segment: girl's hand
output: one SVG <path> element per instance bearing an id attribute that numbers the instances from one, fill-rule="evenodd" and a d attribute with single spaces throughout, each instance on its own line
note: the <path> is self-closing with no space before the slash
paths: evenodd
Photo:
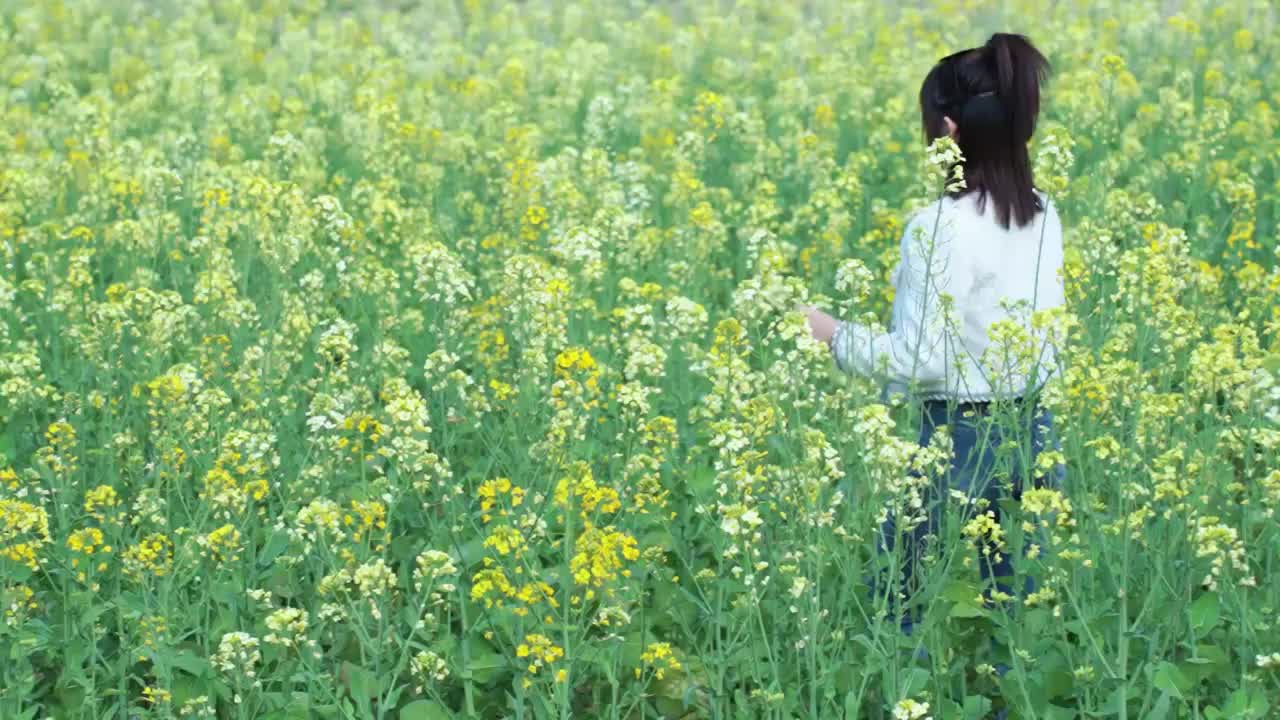
<path id="1" fill-rule="evenodd" d="M 818 340 L 830 346 L 838 323 L 837 319 L 817 308 L 810 306 L 800 306 L 797 310 L 805 314 L 813 337 Z"/>

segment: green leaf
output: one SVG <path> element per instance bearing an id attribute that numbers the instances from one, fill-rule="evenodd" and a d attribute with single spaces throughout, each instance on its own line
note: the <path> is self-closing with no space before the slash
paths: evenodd
<path id="1" fill-rule="evenodd" d="M 931 703 L 931 709 L 934 713 L 933 717 L 937 720 L 962 720 L 965 716 L 962 707 L 954 701 L 948 698 L 939 698 L 936 703 Z"/>
<path id="2" fill-rule="evenodd" d="M 270 566 L 274 561 L 278 557 L 288 548 L 289 542 L 289 536 L 283 532 L 273 532 L 259 553 L 258 558 L 258 564 L 264 568 Z"/>
<path id="3" fill-rule="evenodd" d="M 1176 665 L 1167 661 L 1162 661 L 1155 671 L 1152 678 L 1154 686 L 1175 698 L 1181 700 L 1186 700 L 1183 693 L 1190 690 L 1192 684 Z"/>
<path id="4" fill-rule="evenodd" d="M 981 696 L 974 695 L 965 697 L 963 708 L 964 717 L 968 720 L 980 720 L 987 717 L 991 710 L 991 702 L 988 698 Z"/>
<path id="5" fill-rule="evenodd" d="M 468 668 L 474 681 L 482 685 L 491 685 L 508 669 L 508 663 L 505 657 L 486 641 L 479 638 L 468 638 L 470 660 Z"/>
<path id="6" fill-rule="evenodd" d="M 673 549 L 674 542 L 673 538 L 669 530 L 664 528 L 657 528 L 647 532 L 641 539 L 640 543 L 642 547 L 660 547 L 664 550 L 669 552 Z"/>
<path id="7" fill-rule="evenodd" d="M 939 593 L 946 599 L 956 603 L 975 604 L 979 593 L 977 586 L 967 582 L 958 580 L 950 583 Z"/>
<path id="8" fill-rule="evenodd" d="M 860 675 L 851 663 L 840 663 L 830 671 L 828 683 L 824 689 L 830 699 L 834 699 L 838 694 L 850 692 L 855 686 Z"/>
<path id="9" fill-rule="evenodd" d="M 107 613 L 110 608 L 108 604 L 93 601 L 97 598 L 95 594 L 87 592 L 73 592 L 70 598 L 69 607 L 79 607 L 78 620 L 81 627 L 91 626 L 97 623 L 98 618 Z"/>
<path id="10" fill-rule="evenodd" d="M 300 584 L 294 575 L 291 569 L 279 564 L 271 570 L 265 586 L 274 593 L 284 598 L 296 597 L 299 593 Z"/>
<path id="11" fill-rule="evenodd" d="M 90 644 L 83 638 L 73 638 L 63 645 L 63 667 L 67 669 L 73 676 L 80 676 L 80 671 L 86 659 L 90 654 Z"/>
<path id="12" fill-rule="evenodd" d="M 399 715 L 400 720 L 450 720 L 453 716 L 444 706 L 437 702 L 423 699 L 411 702 L 402 708 Z"/>
<path id="13" fill-rule="evenodd" d="M 854 718 L 858 717 L 858 694 L 851 690 L 845 694 L 844 703 L 844 718 Z"/>
<path id="14" fill-rule="evenodd" d="M 1170 700 L 1170 694 L 1166 693 L 1162 693 L 1156 703 L 1145 717 L 1145 720 L 1164 720 L 1168 715 L 1171 703 Z"/>
<path id="15" fill-rule="evenodd" d="M 198 678 L 204 677 L 211 667 L 209 661 L 189 653 L 183 652 L 178 652 L 170 656 L 168 660 L 173 666 L 190 674 Z"/>
<path id="16" fill-rule="evenodd" d="M 63 685 L 58 688 L 55 693 L 57 700 L 57 705 L 66 710 L 69 715 L 72 710 L 83 706 L 86 694 L 85 688 L 78 684 L 73 685 Z"/>
<path id="17" fill-rule="evenodd" d="M 668 670 L 662 679 L 655 679 L 652 684 L 652 693 L 656 696 L 682 700 L 693 685 L 681 670 Z"/>
<path id="18" fill-rule="evenodd" d="M 923 668 L 916 667 L 907 670 L 899 676 L 899 683 L 896 690 L 890 686 L 892 675 L 888 673 L 882 674 L 882 691 L 885 697 L 914 697 L 927 687 L 930 680 L 930 673 Z"/>
<path id="19" fill-rule="evenodd" d="M 1049 670 L 1044 673 L 1045 681 L 1045 693 L 1047 698 L 1053 699 L 1071 696 L 1075 683 L 1073 674 L 1067 670 Z"/>
<path id="20" fill-rule="evenodd" d="M 1076 720 L 1079 716 L 1076 710 L 1069 708 L 1050 704 L 1045 707 L 1040 715 L 1048 720 Z"/>
<path id="21" fill-rule="evenodd" d="M 699 467 L 694 469 L 685 476 L 685 485 L 689 489 L 690 493 L 696 497 L 707 495 L 714 491 L 716 473 L 713 467 Z"/>
<path id="22" fill-rule="evenodd" d="M 308 705 L 306 703 L 294 702 L 285 707 L 274 711 L 266 715 L 262 716 L 262 720 L 307 720 L 310 716 Z M 280 693 L 275 695 L 282 696 Z"/>
<path id="23" fill-rule="evenodd" d="M 239 583 L 233 580 L 212 583 L 206 592 L 208 597 L 214 602 L 215 606 L 233 609 L 237 608 L 244 593 Z"/>
<path id="24" fill-rule="evenodd" d="M 949 609 L 948 618 L 970 618 L 985 617 L 989 615 L 978 600 L 979 593 L 977 587 L 969 583 L 957 580 L 950 583 L 941 591 L 940 595 L 955 604 Z"/>
<path id="25" fill-rule="evenodd" d="M 1251 720 L 1256 720 L 1266 716 L 1270 708 L 1270 704 L 1260 690 L 1256 688 L 1247 690 L 1242 688 L 1233 692 L 1229 697 L 1226 705 L 1222 712 L 1228 718 L 1247 718 Z"/>
<path id="26" fill-rule="evenodd" d="M 484 556 L 483 538 L 475 538 L 461 545 L 459 552 L 461 562 L 464 567 L 470 567 L 479 563 Z"/>
<path id="27" fill-rule="evenodd" d="M 671 608 L 677 597 L 677 589 L 670 583 L 658 583 L 652 593 L 651 608 L 655 616 L 663 616 Z"/>
<path id="28" fill-rule="evenodd" d="M 687 709 L 682 700 L 674 698 L 670 698 L 662 696 L 657 696 L 653 700 L 661 716 L 670 720 L 676 720 L 683 717 L 687 714 Z"/>
<path id="29" fill-rule="evenodd" d="M 1115 717 L 1120 715 L 1123 708 L 1132 698 L 1138 694 L 1138 689 L 1137 684 L 1129 684 L 1127 693 L 1125 685 L 1118 685 L 1114 689 L 1108 696 L 1104 703 L 1103 707 L 1107 716 Z"/>
<path id="30" fill-rule="evenodd" d="M 405 535 L 393 539 L 391 545 L 391 553 L 394 558 L 403 562 L 408 562 L 416 557 L 416 551 L 420 541 L 418 537 L 414 535 Z"/>
<path id="31" fill-rule="evenodd" d="M 1197 658 L 1188 658 L 1187 662 L 1198 664 L 1206 663 L 1217 666 L 1227 666 L 1230 662 L 1229 654 L 1221 648 L 1214 645 L 1202 644 L 1196 644 Z"/>
<path id="32" fill-rule="evenodd" d="M 1209 592 L 1202 595 L 1194 601 L 1190 607 L 1189 612 L 1192 626 L 1198 635 L 1205 635 L 1218 623 L 1220 616 L 1220 601 L 1217 593 Z"/>
<path id="33" fill-rule="evenodd" d="M 947 617 L 956 618 L 971 618 L 986 617 L 988 614 L 985 609 L 975 604 L 967 603 L 955 603 L 951 608 Z"/>
<path id="34" fill-rule="evenodd" d="M 1195 648 L 1197 656 L 1185 658 L 1178 666 L 1193 685 L 1216 676 L 1230 665 L 1229 658 L 1223 650 L 1215 646 L 1203 644 L 1197 644 Z"/>
<path id="35" fill-rule="evenodd" d="M 12 560 L 5 556 L 0 556 L 0 575 L 11 582 L 22 583 L 29 579 L 32 575 L 31 569 L 27 566 L 23 564 Z"/>
<path id="36" fill-rule="evenodd" d="M 643 634 L 639 631 L 632 631 L 625 634 L 623 643 L 620 652 L 620 663 L 625 668 L 635 668 L 641 666 L 641 656 L 643 652 L 644 640 Z"/>
<path id="37" fill-rule="evenodd" d="M 343 661 L 341 678 L 351 694 L 354 697 L 372 698 L 377 696 L 381 688 L 378 677 L 371 671 L 348 661 Z"/>
<path id="38" fill-rule="evenodd" d="M 185 674 L 174 674 L 170 687 L 174 702 L 178 704 L 182 704 L 199 696 L 216 696 L 217 692 L 212 687 L 218 683 Z"/>
<path id="39" fill-rule="evenodd" d="M 1056 628 L 1060 621 L 1053 617 L 1051 611 L 1037 606 L 1026 611 L 1021 622 L 1021 626 L 1028 636 L 1034 637 L 1044 635 L 1051 626 Z"/>

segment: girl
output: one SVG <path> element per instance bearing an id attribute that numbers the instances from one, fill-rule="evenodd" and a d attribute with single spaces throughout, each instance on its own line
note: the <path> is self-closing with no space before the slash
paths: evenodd
<path id="1" fill-rule="evenodd" d="M 1049 69 L 1044 56 L 1022 35 L 996 33 L 984 45 L 947 56 L 934 65 L 923 81 L 919 96 L 925 138 L 931 142 L 945 134 L 954 139 L 963 155 L 963 187 L 948 192 L 909 220 L 902 241 L 901 258 L 894 275 L 895 296 L 889 333 L 876 333 L 860 323 L 840 320 L 812 307 L 804 307 L 813 336 L 829 344 L 839 369 L 871 375 L 886 382 L 886 392 L 917 390 L 924 416 L 919 442 L 926 446 L 938 426 L 949 425 L 954 454 L 945 486 L 932 489 L 925 520 L 905 533 L 900 581 L 909 579 L 924 540 L 938 535 L 941 513 L 952 489 L 979 501 L 964 512 L 991 510 L 998 522 L 1003 470 L 1007 472 L 1014 498 L 1021 496 L 1025 463 L 996 452 L 1006 437 L 1034 455 L 1053 439 L 1051 414 L 1036 409 L 1033 394 L 1044 381 L 1054 360 L 1053 349 L 1042 342 L 1034 352 L 1010 352 L 1007 344 L 993 343 L 989 331 L 996 322 L 1006 335 L 1010 321 L 1035 340 L 1041 334 L 1029 322 L 1030 313 L 1063 304 L 1062 237 L 1058 216 L 1049 198 L 1034 188 L 1027 144 L 1033 134 L 1039 109 L 1039 88 Z M 999 590 L 1008 591 L 1000 581 L 1013 573 L 1007 556 L 992 550 L 979 556 L 982 578 L 996 578 Z M 1013 425 L 992 422 L 993 402 L 1023 411 Z M 880 549 L 892 549 L 898 536 L 891 519 L 881 530 Z M 1050 482 L 1061 481 L 1062 468 L 1058 465 Z M 910 631 L 911 617 L 905 618 L 904 629 Z"/>

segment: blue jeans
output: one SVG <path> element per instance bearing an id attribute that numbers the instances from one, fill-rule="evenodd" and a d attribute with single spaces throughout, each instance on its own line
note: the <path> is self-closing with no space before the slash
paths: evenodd
<path id="1" fill-rule="evenodd" d="M 953 458 L 948 472 L 929 487 L 924 499 L 926 520 L 904 535 L 897 586 L 910 596 L 915 588 L 916 573 L 926 539 L 938 535 L 946 506 L 958 507 L 950 495 L 954 489 L 974 499 L 986 499 L 998 523 L 1003 514 L 998 502 L 1006 496 L 1020 501 L 1029 474 L 1034 487 L 1059 487 L 1065 474 L 1065 468 L 1058 464 L 1046 477 L 1037 478 L 1024 467 L 1024 454 L 1009 447 L 1010 452 L 1000 451 L 1006 443 L 1028 443 L 1033 467 L 1037 455 L 1048 446 L 1059 450 L 1061 445 L 1054 432 L 1052 413 L 1041 408 L 1028 408 L 1016 400 L 1009 408 L 1016 413 L 1018 425 L 1026 424 L 1021 432 L 1010 432 L 1007 413 L 1000 412 L 1002 424 L 995 423 L 988 403 L 949 403 L 945 401 L 925 401 L 919 443 L 926 447 L 938 426 L 949 425 L 953 444 Z M 988 547 L 992 554 L 977 553 L 984 588 L 994 579 L 996 589 L 1010 595 L 1014 594 L 1009 584 L 1015 572 L 1009 554 Z M 879 552 L 892 552 L 899 536 L 891 516 L 881 527 L 877 544 Z M 910 632 L 917 618 L 914 610 L 906 609 L 902 623 L 904 631 Z M 1020 594 L 1034 592 L 1035 585 L 1033 577 L 1027 576 Z M 979 511 L 971 506 L 965 510 L 965 519 L 971 518 Z M 1024 548 L 1033 541 L 1045 546 L 1042 538 L 1028 538 Z M 896 607 L 897 592 L 890 594 L 890 607 Z"/>

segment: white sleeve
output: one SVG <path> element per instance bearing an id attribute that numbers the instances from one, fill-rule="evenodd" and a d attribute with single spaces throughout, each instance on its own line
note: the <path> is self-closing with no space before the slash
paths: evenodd
<path id="1" fill-rule="evenodd" d="M 937 209 L 932 207 L 913 217 L 903 232 L 899 270 L 895 278 L 894 321 L 891 331 L 881 333 L 854 321 L 841 320 L 832 339 L 832 348 L 837 366 L 845 372 L 862 374 L 888 381 L 907 383 L 913 379 L 923 382 L 934 382 L 944 378 L 948 370 L 948 360 L 945 345 L 946 330 L 942 295 L 950 295 L 959 284 L 953 277 L 950 235 L 937 222 Z"/>

